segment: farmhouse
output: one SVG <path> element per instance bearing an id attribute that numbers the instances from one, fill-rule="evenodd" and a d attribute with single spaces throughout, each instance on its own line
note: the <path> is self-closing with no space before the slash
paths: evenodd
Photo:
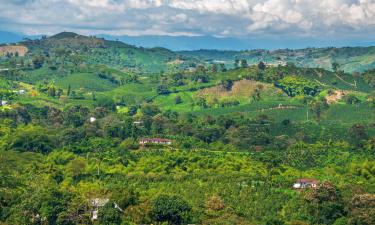
<path id="1" fill-rule="evenodd" d="M 172 140 L 160 138 L 142 138 L 141 140 L 140 138 L 139 144 L 142 145 L 150 143 L 153 144 L 170 145 L 172 144 Z"/>
<path id="2" fill-rule="evenodd" d="M 316 179 L 308 179 L 304 178 L 302 179 L 297 179 L 293 186 L 294 189 L 300 189 L 313 188 L 317 188 L 319 183 L 320 182 Z"/>

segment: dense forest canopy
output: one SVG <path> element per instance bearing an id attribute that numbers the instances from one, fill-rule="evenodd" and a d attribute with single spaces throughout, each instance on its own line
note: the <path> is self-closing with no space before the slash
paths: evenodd
<path id="1" fill-rule="evenodd" d="M 161 48 L 138 48 L 121 42 L 64 32 L 53 36 L 20 42 L 0 51 L 0 224 L 263 224 L 270 225 L 334 224 L 375 225 L 375 80 L 373 48 L 282 50 L 269 53 L 253 51 L 239 53 L 207 51 L 192 53 L 174 52 Z M 324 53 L 337 60 L 325 66 L 309 63 L 311 58 L 319 58 Z M 367 57 L 365 67 L 354 63 L 344 64 L 344 58 Z M 274 57 L 272 62 L 265 57 Z"/>

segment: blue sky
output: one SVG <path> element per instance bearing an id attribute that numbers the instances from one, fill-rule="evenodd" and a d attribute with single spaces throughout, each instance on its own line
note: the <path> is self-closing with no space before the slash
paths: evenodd
<path id="1" fill-rule="evenodd" d="M 0 30 L 16 32 L 31 35 L 45 34 L 49 35 L 66 30 L 89 35 L 103 34 L 112 35 L 128 35 L 132 36 L 149 35 L 192 36 L 209 36 L 241 39 L 246 40 L 262 39 L 280 41 L 306 40 L 306 45 L 315 40 L 334 45 L 336 41 L 354 45 L 362 43 L 374 43 L 375 37 L 375 0 L 0 0 Z"/>

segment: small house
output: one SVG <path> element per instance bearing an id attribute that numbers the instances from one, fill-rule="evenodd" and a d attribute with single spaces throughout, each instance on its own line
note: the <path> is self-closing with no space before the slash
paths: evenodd
<path id="1" fill-rule="evenodd" d="M 313 188 L 317 188 L 319 183 L 320 182 L 316 179 L 308 179 L 304 178 L 302 179 L 297 179 L 293 186 L 294 189 L 300 189 Z"/>
<path id="2" fill-rule="evenodd" d="M 91 122 L 89 123 L 94 123 L 97 119 L 94 117 L 90 117 L 89 121 Z"/>
<path id="3" fill-rule="evenodd" d="M 3 106 L 8 105 L 8 101 L 2 100 L 1 102 L 1 106 Z"/>
<path id="4" fill-rule="evenodd" d="M 172 140 L 161 138 L 142 138 L 139 142 L 140 145 L 151 144 L 170 145 L 172 144 Z"/>

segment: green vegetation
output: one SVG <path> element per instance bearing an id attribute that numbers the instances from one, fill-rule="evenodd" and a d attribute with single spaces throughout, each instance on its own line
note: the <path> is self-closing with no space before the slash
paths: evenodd
<path id="1" fill-rule="evenodd" d="M 233 61 L 236 59 L 246 60 L 249 65 L 256 64 L 261 60 L 273 65 L 292 63 L 300 67 L 318 68 L 344 70 L 346 72 L 353 72 L 358 71 L 362 72 L 373 68 L 375 64 L 375 47 L 354 47 L 332 48 L 334 47 L 326 48 L 310 48 L 294 50 L 288 49 L 281 49 L 272 51 L 264 50 L 229 51 L 208 50 L 186 51 L 178 52 L 179 54 L 191 57 L 195 57 L 206 62 L 211 63 L 219 61 L 228 67 L 233 69 Z M 331 66 L 335 64 L 335 68 Z"/>
<path id="2" fill-rule="evenodd" d="M 374 70 L 352 73 L 344 72 L 339 59 L 345 57 L 351 49 L 329 49 L 328 53 L 337 52 L 332 70 L 298 67 L 291 63 L 284 65 L 272 66 L 240 57 L 230 62 L 233 67 L 215 63 L 207 63 L 191 57 L 183 57 L 165 49 L 143 49 L 121 43 L 66 32 L 41 40 L 21 42 L 30 50 L 25 56 L 7 54 L 0 59 L 0 88 L 0 224 L 252 224 L 334 224 L 371 225 L 375 223 L 375 95 L 373 82 Z M 297 179 L 308 178 L 317 182 L 316 187 L 292 188 Z M 300 51 L 285 50 L 282 54 L 296 54 Z M 220 57 L 221 52 L 213 52 L 211 57 Z M 298 57 L 303 61 L 308 59 L 308 54 Z M 318 50 L 311 50 L 310 55 L 318 54 Z"/>

